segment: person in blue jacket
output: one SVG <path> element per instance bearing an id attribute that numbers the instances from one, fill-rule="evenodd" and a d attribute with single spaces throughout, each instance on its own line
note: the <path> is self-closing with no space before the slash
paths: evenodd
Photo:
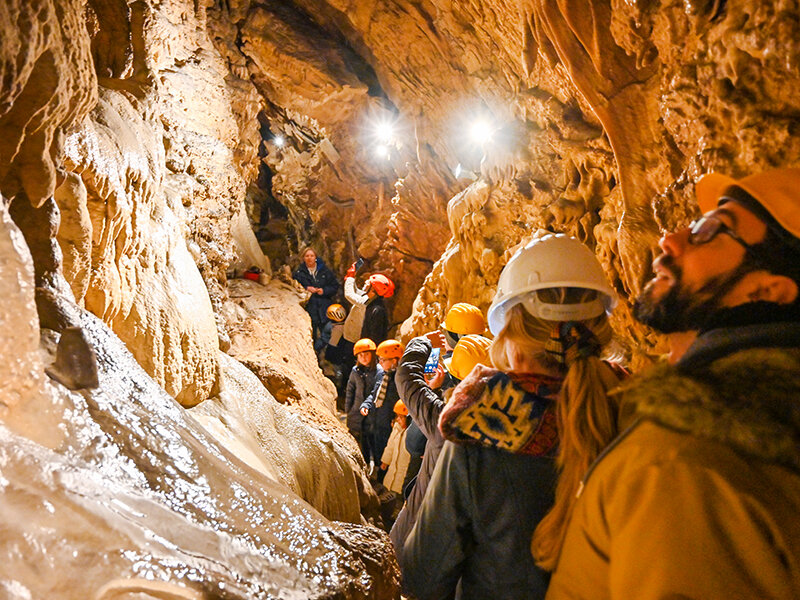
<path id="1" fill-rule="evenodd" d="M 293 274 L 293 278 L 299 282 L 311 295 L 305 307 L 311 318 L 313 343 L 315 351 L 318 355 L 325 345 L 321 335 L 328 320 L 326 313 L 327 309 L 333 302 L 333 297 L 339 289 L 339 283 L 335 275 L 317 255 L 313 248 L 307 247 L 302 253 L 303 263 Z"/>

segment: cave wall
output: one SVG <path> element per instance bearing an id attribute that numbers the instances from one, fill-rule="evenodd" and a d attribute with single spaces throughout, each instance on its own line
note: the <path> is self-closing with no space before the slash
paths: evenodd
<path id="1" fill-rule="evenodd" d="M 377 518 L 377 496 L 368 483 L 357 447 L 333 414 L 334 387 L 316 370 L 292 382 L 293 362 L 283 362 L 281 385 L 250 373 L 259 369 L 258 359 L 239 351 L 239 361 L 220 352 L 233 346 L 226 319 L 229 272 L 259 266 L 268 284 L 272 266 L 259 248 L 244 210 L 247 191 L 259 172 L 257 114 L 264 102 L 253 84 L 229 69 L 210 41 L 205 3 L 115 2 L 21 2 L 0 7 L 4 101 L 0 111 L 0 191 L 0 264 L 5 300 L 1 320 L 5 380 L 0 405 L 0 449 L 4 486 L 0 510 L 13 523 L 1 545 L 0 589 L 38 597 L 117 597 L 127 594 L 198 598 L 201 591 L 228 597 L 397 597 L 398 576 L 388 538 L 366 522 Z M 280 343 L 309 349 L 301 364 L 313 364 L 308 317 L 299 305 L 302 296 L 290 284 L 285 286 L 275 311 L 287 333 Z M 290 540 L 295 530 L 313 547 L 306 563 Z M 275 400 L 290 386 L 297 402 Z M 47 563 L 46 576 L 23 566 Z M 200 410 L 194 419 L 174 402 Z"/>
<path id="2" fill-rule="evenodd" d="M 229 73 L 207 37 L 204 6 L 178 3 L 133 5 L 107 21 L 100 12 L 94 37 L 93 56 L 100 79 L 100 98 L 89 116 L 66 136 L 64 156 L 65 182 L 55 193 L 62 214 L 82 214 L 79 226 L 59 230 L 59 241 L 65 256 L 65 271 L 77 301 L 112 325 L 152 376 L 185 405 L 196 404 L 214 393 L 218 380 L 217 350 L 225 329 L 218 331 L 212 304 L 224 300 L 225 272 L 235 258 L 235 223 L 241 211 L 248 181 L 255 177 L 258 134 L 254 118 L 258 104 L 252 89 L 250 96 L 225 80 Z"/>
<path id="3" fill-rule="evenodd" d="M 263 164 L 271 169 L 270 193 L 288 209 L 293 245 L 313 244 L 340 275 L 357 254 L 367 259 L 366 271 L 384 271 L 399 283 L 390 305 L 394 324 L 414 314 L 400 331 L 405 336 L 436 325 L 453 302 L 470 300 L 486 308 L 510 248 L 539 229 L 569 232 L 594 247 L 624 300 L 636 292 L 647 275 L 657 236 L 694 216 L 693 182 L 706 171 L 737 173 L 797 162 L 797 14 L 791 2 L 758 6 L 747 2 L 602 2 L 364 3 L 309 0 L 278 4 L 241 0 L 191 5 L 76 3 L 46 4 L 27 6 L 2 22 L 33 22 L 17 60 L 3 62 L 10 93 L 0 116 L 3 191 L 39 207 L 53 194 L 62 219 L 58 237 L 64 274 L 78 302 L 110 323 L 155 378 L 189 406 L 218 389 L 217 345 L 230 343 L 219 313 L 226 296 L 226 273 L 244 255 L 255 263 L 259 254 L 248 229 L 245 205 Z M 654 350 L 657 340 L 630 321 L 628 304 L 622 303 L 617 327 L 632 352 Z M 464 137 L 477 113 L 494 118 L 495 140 L 480 148 Z M 373 124 L 394 119 L 396 130 L 388 158 L 376 157 Z M 41 277 L 60 269 L 41 260 Z M 40 216 L 53 226 L 55 207 Z M 259 116 L 269 134 L 261 138 Z"/>
<path id="4" fill-rule="evenodd" d="M 790 3 L 579 0 L 459 3 L 439 2 L 363 2 L 300 0 L 277 7 L 256 2 L 230 2 L 218 14 L 240 33 L 221 53 L 247 67 L 259 91 L 267 99 L 272 133 L 286 136 L 288 146 L 268 148 L 274 195 L 289 206 L 304 240 L 316 242 L 342 273 L 356 250 L 369 259 L 368 268 L 383 270 L 399 281 L 399 297 L 392 303 L 395 323 L 410 313 L 410 299 L 426 277 L 403 336 L 436 325 L 452 303 L 471 300 L 486 307 L 509 248 L 541 228 L 574 234 L 594 247 L 624 300 L 636 293 L 647 276 L 659 234 L 694 217 L 693 184 L 704 172 L 719 170 L 738 175 L 760 168 L 797 163 L 797 7 Z M 397 144 L 388 160 L 376 160 L 370 125 L 376 114 L 394 114 L 398 124 Z M 658 340 L 632 322 L 624 301 L 616 325 L 632 354 L 658 352 Z M 464 136 L 477 113 L 494 117 L 496 141 L 481 149 Z M 481 177 L 477 185 L 453 172 L 457 164 Z"/>
<path id="5" fill-rule="evenodd" d="M 0 596 L 11 598 L 162 598 L 196 600 L 203 598 L 399 598 L 399 574 L 387 534 L 360 523 L 357 500 L 338 493 L 337 503 L 347 503 L 351 522 L 332 521 L 299 495 L 328 464 L 333 485 L 341 485 L 353 471 L 338 455 L 329 438 L 324 440 L 272 397 L 249 369 L 225 355 L 227 393 L 202 413 L 188 413 L 143 370 L 121 339 L 93 314 L 74 306 L 73 329 L 39 329 L 34 296 L 34 263 L 23 237 L 2 202 L 0 206 L 0 287 L 4 294 L 0 331 L 4 352 L 0 423 L 0 510 L 4 524 L 0 545 Z M 271 435 L 271 454 L 261 453 L 251 434 L 226 443 L 201 415 L 210 413 L 229 423 L 237 413 L 230 408 L 214 412 L 219 403 L 244 404 L 257 400 L 259 411 L 246 425 L 261 435 Z M 92 385 L 66 386 L 64 376 L 93 365 L 95 381 Z M 314 474 L 296 453 L 302 450 L 315 457 Z M 327 513 L 336 512 L 336 507 L 321 501 L 316 503 Z"/>
<path id="6" fill-rule="evenodd" d="M 34 448 L 54 471 L 102 472 L 104 456 L 85 458 L 98 427 L 124 452 L 140 419 L 154 432 L 160 418 L 192 433 L 175 446 L 181 455 L 208 444 L 230 478 L 270 479 L 280 490 L 262 495 L 256 482 L 243 484 L 266 507 L 292 502 L 328 544 L 327 518 L 359 522 L 375 507 L 356 450 L 332 414 L 332 390 L 299 347 L 307 343 L 309 323 L 289 282 L 249 291 L 227 277 L 249 266 L 285 272 L 261 253 L 251 228 L 253 197 L 273 198 L 286 209 L 289 252 L 311 242 L 340 275 L 358 254 L 367 259 L 366 271 L 386 271 L 399 285 L 389 309 L 404 338 L 438 326 L 450 305 L 466 300 L 488 309 L 500 271 L 518 244 L 543 231 L 569 232 L 594 248 L 622 299 L 613 324 L 635 366 L 660 350 L 659 340 L 631 320 L 628 300 L 647 277 L 657 236 L 695 217 L 694 181 L 716 169 L 733 175 L 800 162 L 800 14 L 795 2 L 644 0 L 485 0 L 481 2 L 312 0 L 293 1 L 19 0 L 0 5 L 0 162 L 2 283 L 3 448 Z M 76 395 L 44 374 L 61 334 L 70 326 L 92 332 L 91 346 L 136 370 L 135 384 Z M 367 528 L 355 538 L 373 540 L 389 596 L 396 593 L 396 574 L 384 541 Z M 478 115 L 492 118 L 493 141 L 476 145 L 467 135 Z M 116 393 L 122 408 L 142 395 L 147 393 L 123 428 L 112 405 Z M 35 461 L 17 453 L 12 471 L 24 497 L 24 474 Z M 168 498 L 163 536 L 174 530 L 180 499 Z M 126 380 L 125 369 L 101 363 L 101 383 Z M 237 509 L 217 475 L 209 499 Z M 341 598 L 370 594 L 369 585 L 348 593 L 341 571 L 332 570 Z M 376 140 L 373 127 L 384 119 L 394 121 L 396 132 L 390 140 Z M 216 442 L 170 400 L 193 408 Z M 141 478 L 174 463 L 139 464 Z M 361 569 L 360 557 L 347 554 L 342 570 Z M 158 487 L 150 480 L 131 495 L 147 497 Z M 46 468 L 34 497 L 47 498 Z M 76 510 L 69 500 L 60 505 L 59 518 Z M 39 518 L 48 511 L 45 499 L 31 512 Z M 103 515 L 100 501 L 87 512 Z"/>

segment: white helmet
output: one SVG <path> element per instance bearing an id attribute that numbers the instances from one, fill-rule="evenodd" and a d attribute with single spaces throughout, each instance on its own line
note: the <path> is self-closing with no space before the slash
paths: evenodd
<path id="1" fill-rule="evenodd" d="M 496 336 L 505 326 L 507 313 L 514 305 L 522 303 L 531 315 L 542 319 L 556 321 L 584 320 L 598 316 L 605 311 L 610 311 L 616 303 L 616 294 L 609 285 L 602 267 L 594 254 L 578 240 L 562 234 L 550 234 L 541 238 L 533 240 L 515 253 L 501 272 L 495 297 L 487 315 L 490 331 Z M 541 302 L 533 291 L 561 287 L 581 288 L 596 290 L 603 295 L 599 298 L 589 302 L 574 304 L 553 304 Z"/>

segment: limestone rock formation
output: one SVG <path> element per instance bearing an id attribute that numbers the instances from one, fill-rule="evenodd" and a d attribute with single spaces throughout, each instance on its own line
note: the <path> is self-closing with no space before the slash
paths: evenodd
<path id="1" fill-rule="evenodd" d="M 75 278 L 69 280 L 77 301 L 107 322 L 124 339 L 139 361 L 171 394 L 187 405 L 193 405 L 209 396 L 216 384 L 218 336 L 209 295 L 187 246 L 186 212 L 180 197 L 168 193 L 164 184 L 166 174 L 162 126 L 146 122 L 123 92 L 103 91 L 90 119 L 68 137 L 65 143 L 66 164 L 72 173 L 81 173 L 80 179 L 67 179 L 70 190 L 60 188 L 57 197 L 62 213 L 84 215 L 78 221 L 83 225 L 60 230 L 58 239 L 64 253 L 70 257 L 66 272 Z"/>
<path id="2" fill-rule="evenodd" d="M 377 516 L 377 497 L 366 477 L 364 460 L 357 445 L 335 415 L 336 390 L 330 380 L 321 375 L 311 344 L 310 319 L 299 303 L 301 295 L 293 286 L 275 279 L 265 286 L 243 279 L 229 280 L 229 299 L 223 308 L 226 328 L 231 333 L 231 348 L 220 359 L 223 366 L 223 379 L 219 396 L 196 407 L 192 414 L 202 414 L 209 428 L 234 444 L 240 444 L 244 440 L 254 440 L 258 449 L 254 458 L 258 468 L 290 488 L 329 518 L 357 523 Z M 241 372 L 245 366 L 253 373 Z M 261 465 L 266 455 L 268 466 Z"/>
<path id="3" fill-rule="evenodd" d="M 517 244 L 549 230 L 575 235 L 596 252 L 622 299 L 613 324 L 633 366 L 660 352 L 660 340 L 630 319 L 629 300 L 647 277 L 656 238 L 695 217 L 694 182 L 709 170 L 741 175 L 763 167 L 800 164 L 800 20 L 796 3 L 738 1 L 504 0 L 399 2 L 215 0 L 207 1 L 7 0 L 0 8 L 0 288 L 5 292 L 0 324 L 3 479 L 12 483 L 0 500 L 11 524 L 0 579 L 10 595 L 53 596 L 74 585 L 75 597 L 195 594 L 278 597 L 286 589 L 308 597 L 393 597 L 398 579 L 383 536 L 360 522 L 376 509 L 357 450 L 334 415 L 334 391 L 318 371 L 308 343 L 307 319 L 292 288 L 274 280 L 265 287 L 229 277 L 255 265 L 267 280 L 288 268 L 303 245 L 312 244 L 341 277 L 356 255 L 367 259 L 364 272 L 385 271 L 398 285 L 388 307 L 404 338 L 438 326 L 449 306 L 463 300 L 488 308 L 500 271 Z M 38 578 L 23 559 L 53 546 L 55 562 L 85 576 Z M 187 405 L 213 436 L 171 400 Z M 32 540 L 22 553 L 12 549 L 15 540 Z M 292 545 L 304 527 L 311 543 Z M 91 354 L 96 356 L 99 388 L 94 387 Z"/>
<path id="4" fill-rule="evenodd" d="M 42 329 L 42 354 L 38 349 L 31 258 L 4 206 L 0 210 L 0 248 L 3 252 L 3 288 L 6 295 L 0 325 L 3 340 L 15 340 L 17 361 L 5 362 L 3 421 L 0 431 L 3 489 L 0 506 L 5 525 L 0 551 L 3 558 L 0 586 L 8 597 L 111 598 L 116 597 L 223 598 L 397 598 L 399 578 L 387 535 L 374 528 L 331 522 L 292 492 L 278 476 L 272 482 L 222 446 L 146 374 L 119 338 L 99 319 L 76 307 L 82 334 L 97 356 L 98 387 L 73 392 L 44 376 L 43 365 L 56 359 L 59 332 Z M 309 434 L 288 415 L 272 414 L 283 423 L 281 435 L 272 429 L 273 439 L 288 447 L 310 450 L 315 444 L 293 444 Z M 311 457 L 274 456 L 284 475 Z M 243 400 L 246 390 L 229 390 L 233 399 Z M 237 368 L 229 363 L 231 379 L 236 379 Z M 270 429 L 258 423 L 261 433 Z"/>
<path id="5" fill-rule="evenodd" d="M 375 520 L 378 510 L 378 499 L 367 479 L 359 452 L 342 434 L 330 435 L 339 431 L 332 427 L 325 431 L 308 423 L 308 419 L 275 400 L 264 388 L 255 375 L 239 362 L 225 355 L 220 355 L 224 376 L 220 395 L 193 408 L 189 411 L 224 446 L 239 458 L 274 481 L 286 486 L 329 519 L 360 524 L 364 518 Z"/>
<path id="6" fill-rule="evenodd" d="M 65 129 L 88 112 L 97 98 L 97 82 L 90 52 L 89 34 L 85 25 L 82 0 L 34 0 L 30 2 L 5 2 L 0 10 L 0 70 L 3 90 L 0 106 L 0 184 L 6 198 L 24 194 L 37 207 L 51 196 L 56 186 L 57 162 Z"/>
<path id="7" fill-rule="evenodd" d="M 332 517 L 358 523 L 375 512 L 376 497 L 367 484 L 353 447 L 342 449 L 310 419 L 302 420 L 278 407 L 283 434 L 253 415 L 240 415 L 250 429 L 230 446 L 241 450 L 255 435 L 280 441 L 291 450 L 279 458 L 275 485 L 224 450 L 169 398 L 190 406 L 220 393 L 221 364 L 228 366 L 227 382 L 236 381 L 243 367 L 218 351 L 229 339 L 222 317 L 228 269 L 258 266 L 269 276 L 270 261 L 258 251 L 252 230 L 242 222 L 247 187 L 257 174 L 258 99 L 253 85 L 230 74 L 211 44 L 205 26 L 205 7 L 178 3 L 42 3 L 6 4 L 1 10 L 4 85 L 10 85 L 0 116 L 3 133 L 0 188 L 11 196 L 10 211 L 22 234 L 12 223 L 3 199 L 3 284 L 6 288 L 3 334 L 5 365 L 2 452 L 15 455 L 3 465 L 3 512 L 15 525 L 4 538 L 2 585 L 13 594 L 70 597 L 113 597 L 133 593 L 192 597 L 202 593 L 226 597 L 396 597 L 397 569 L 386 537 L 368 527 L 335 525 L 294 494 L 294 489 Z M 329 411 L 334 399 L 320 378 L 312 393 L 319 403 L 313 416 L 346 435 Z M 269 395 L 252 381 L 229 400 L 244 404 Z M 12 551 L 21 539 L 33 541 L 50 557 Z M 294 551 L 289 523 L 308 545 L 307 561 Z M 54 561 L 46 576 L 34 575 L 25 565 Z M 92 354 L 97 356 L 99 387 L 86 376 Z M 238 418 L 231 407 L 214 413 L 223 422 Z M 82 308 L 91 311 L 114 330 L 114 335 Z M 81 566 L 86 555 L 93 555 L 92 568 Z M 58 381 L 81 390 L 70 394 Z M 44 363 L 39 355 L 39 324 Z"/>
<path id="8" fill-rule="evenodd" d="M 228 282 L 229 298 L 222 311 L 232 344 L 228 354 L 245 364 L 258 376 L 270 392 L 279 402 L 297 406 L 302 405 L 332 417 L 335 411 L 336 390 L 331 381 L 322 376 L 311 343 L 310 318 L 299 303 L 307 296 L 293 285 L 274 279 L 265 286 L 245 279 L 235 279 Z"/>

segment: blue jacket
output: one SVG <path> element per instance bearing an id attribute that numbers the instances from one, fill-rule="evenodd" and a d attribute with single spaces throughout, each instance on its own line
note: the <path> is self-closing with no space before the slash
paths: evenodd
<path id="1" fill-rule="evenodd" d="M 322 295 L 312 294 L 305 307 L 314 323 L 324 323 L 327 319 L 326 311 L 332 302 L 333 297 L 339 289 L 339 283 L 335 275 L 318 256 L 315 275 L 313 277 L 304 263 L 293 273 L 293 278 L 299 282 L 304 288 L 311 286 L 323 289 Z"/>

